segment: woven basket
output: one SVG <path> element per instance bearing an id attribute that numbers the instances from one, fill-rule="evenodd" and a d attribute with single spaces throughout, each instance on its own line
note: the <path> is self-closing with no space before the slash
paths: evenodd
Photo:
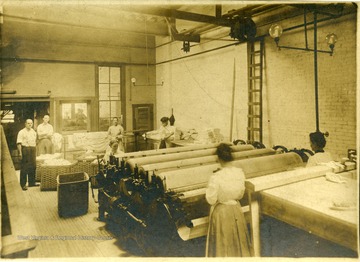
<path id="1" fill-rule="evenodd" d="M 57 190 L 57 176 L 60 174 L 70 173 L 74 172 L 72 171 L 74 167 L 77 163 L 77 161 L 73 161 L 70 165 L 61 165 L 55 166 L 45 165 L 41 165 L 41 172 L 40 189 L 41 191 L 50 190 Z"/>
<path id="2" fill-rule="evenodd" d="M 95 157 L 93 158 L 88 159 L 82 158 L 78 158 L 77 161 L 78 161 L 76 165 L 73 168 L 72 172 L 84 172 L 88 174 L 90 176 L 94 175 L 94 170 L 92 165 L 90 164 L 97 158 Z"/>
<path id="3" fill-rule="evenodd" d="M 36 162 L 36 168 L 35 181 L 38 182 L 42 179 L 41 178 L 42 166 L 45 161 L 46 160 L 50 159 L 48 158 L 49 159 L 42 159 L 37 157 Z M 58 159 L 62 158 L 62 154 L 51 154 L 52 158 L 51 159 Z"/>
<path id="4" fill-rule="evenodd" d="M 36 162 L 36 166 L 35 181 L 38 182 L 39 182 L 41 178 L 41 173 L 42 169 L 41 166 L 44 162 L 44 160 L 38 160 L 37 158 Z"/>

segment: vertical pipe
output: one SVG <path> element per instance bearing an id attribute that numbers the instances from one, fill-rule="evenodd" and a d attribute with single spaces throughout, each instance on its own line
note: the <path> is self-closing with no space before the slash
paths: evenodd
<path id="1" fill-rule="evenodd" d="M 233 126 L 234 110 L 234 106 L 235 92 L 235 88 L 236 72 L 236 68 L 235 59 L 234 57 L 233 74 L 233 79 L 232 96 L 231 110 L 230 129 L 230 142 L 232 142 Z"/>
<path id="2" fill-rule="evenodd" d="M 307 17 L 306 7 L 304 10 L 304 32 L 306 49 L 308 49 L 308 45 L 307 30 L 307 22 L 306 17 L 307 19 L 306 15 Z"/>
<path id="3" fill-rule="evenodd" d="M 316 120 L 316 131 L 319 131 L 319 118 L 318 99 L 318 74 L 317 55 L 317 14 L 315 10 L 314 13 L 314 71 L 315 89 L 315 102 Z"/>

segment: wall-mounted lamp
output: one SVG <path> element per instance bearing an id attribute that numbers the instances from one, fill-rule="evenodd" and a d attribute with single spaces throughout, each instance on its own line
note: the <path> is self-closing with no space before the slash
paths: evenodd
<path id="1" fill-rule="evenodd" d="M 280 39 L 281 34 L 282 36 L 283 30 L 282 26 L 277 24 L 273 24 L 269 29 L 269 33 L 272 38 L 274 38 L 274 40 L 278 48 L 278 45 Z"/>
<path id="2" fill-rule="evenodd" d="M 331 57 L 332 56 L 335 45 L 337 41 L 337 36 L 333 33 L 327 35 L 326 38 L 327 43 L 330 49 L 330 51 L 321 50 L 308 48 L 307 37 L 307 29 L 305 25 L 305 40 L 306 46 L 305 48 L 295 47 L 283 46 L 279 45 L 280 38 L 283 32 L 283 29 L 281 25 L 277 24 L 273 24 L 269 29 L 269 34 L 274 40 L 279 50 L 282 48 L 286 49 L 290 49 L 306 51 L 313 51 L 325 53 L 329 53 Z"/>
<path id="3" fill-rule="evenodd" d="M 324 53 L 328 53 L 332 56 L 335 45 L 337 41 L 337 37 L 334 33 L 326 35 L 326 40 L 329 47 L 331 51 L 318 50 L 317 45 L 317 25 L 318 21 L 317 18 L 318 10 L 312 8 L 313 16 L 314 17 L 313 22 L 313 27 L 314 25 L 313 31 L 314 35 L 313 39 L 314 43 L 314 49 L 308 48 L 307 31 L 307 24 L 306 20 L 307 14 L 307 10 L 305 7 L 304 12 L 304 30 L 305 44 L 305 48 L 294 47 L 282 46 L 279 45 L 279 41 L 281 36 L 283 32 L 283 28 L 278 24 L 274 24 L 270 27 L 269 32 L 270 36 L 274 39 L 277 46 L 279 50 L 282 48 L 298 50 L 309 51 L 313 52 L 314 58 L 314 72 L 315 106 L 316 128 L 317 131 L 320 131 L 319 124 L 319 120 L 318 87 L 318 69 L 317 56 L 318 52 Z"/>
<path id="4" fill-rule="evenodd" d="M 161 84 L 153 84 L 141 85 L 137 85 L 136 82 L 136 78 L 132 77 L 134 78 L 131 78 L 131 81 L 133 86 L 162 86 L 164 85 L 164 81 L 165 80 L 161 79 Z"/>
<path id="5" fill-rule="evenodd" d="M 330 34 L 329 33 L 326 37 L 326 40 L 328 45 L 331 50 L 331 55 L 332 55 L 334 47 L 335 47 L 335 43 L 337 42 L 337 35 L 333 33 Z"/>

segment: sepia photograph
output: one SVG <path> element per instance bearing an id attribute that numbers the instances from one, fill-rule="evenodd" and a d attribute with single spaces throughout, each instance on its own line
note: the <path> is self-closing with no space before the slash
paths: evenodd
<path id="1" fill-rule="evenodd" d="M 0 66 L 1 146 L 1 259 L 48 260 L 155 260 L 168 261 L 199 260 L 266 261 L 359 261 L 359 171 L 357 167 L 360 146 L 359 135 L 360 63 L 358 48 L 360 21 L 358 2 L 332 1 L 235 1 L 105 0 L 0 0 L 0 20 L 1 62 Z"/>

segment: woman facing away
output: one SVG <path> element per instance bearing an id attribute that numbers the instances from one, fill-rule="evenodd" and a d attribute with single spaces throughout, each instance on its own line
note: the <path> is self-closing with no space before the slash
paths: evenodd
<path id="1" fill-rule="evenodd" d="M 330 153 L 324 151 L 324 149 L 326 145 L 326 141 L 325 136 L 328 136 L 328 133 L 323 133 L 318 131 L 309 134 L 311 147 L 315 154 L 313 156 L 309 157 L 306 167 L 314 166 L 318 165 L 322 163 L 327 163 L 333 161 L 333 159 Z"/>
<path id="2" fill-rule="evenodd" d="M 243 197 L 245 190 L 245 175 L 241 168 L 234 167 L 232 164 L 233 157 L 231 153 L 231 148 L 228 144 L 221 143 L 218 147 L 216 152 L 218 156 L 221 165 L 221 169 L 213 174 L 210 179 L 206 191 L 206 200 L 211 206 L 209 218 L 209 226 L 206 247 L 206 257 L 250 257 L 250 240 L 245 218 L 239 200 Z"/>

